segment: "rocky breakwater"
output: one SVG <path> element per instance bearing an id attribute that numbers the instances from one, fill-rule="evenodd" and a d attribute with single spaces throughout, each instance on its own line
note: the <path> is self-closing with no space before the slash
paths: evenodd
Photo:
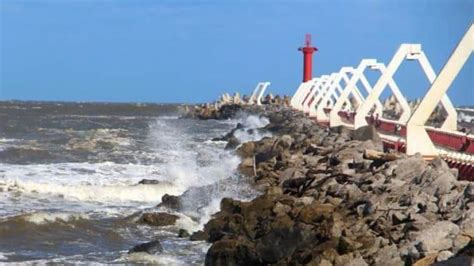
<path id="1" fill-rule="evenodd" d="M 238 145 L 235 151 L 243 159 L 239 167 L 243 175 L 247 175 L 262 195 L 249 202 L 242 202 L 228 198 L 222 199 L 221 208 L 205 226 L 203 230 L 192 234 L 191 239 L 203 239 L 213 243 L 206 255 L 206 265 L 385 265 L 428 265 L 449 260 L 458 265 L 471 265 L 473 253 L 474 225 L 474 184 L 457 180 L 457 171 L 449 168 L 443 160 L 435 159 L 428 163 L 418 156 L 384 153 L 381 141 L 373 128 L 368 127 L 353 131 L 342 128 L 324 129 L 303 115 L 283 106 L 250 107 L 241 105 L 232 109 L 257 111 L 269 118 L 270 124 L 264 128 L 274 136 Z"/>

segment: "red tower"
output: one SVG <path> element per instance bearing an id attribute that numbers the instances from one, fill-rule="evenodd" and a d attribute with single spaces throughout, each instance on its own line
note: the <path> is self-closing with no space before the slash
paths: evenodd
<path id="1" fill-rule="evenodd" d="M 298 50 L 303 52 L 304 58 L 304 63 L 303 61 L 304 66 L 303 71 L 303 82 L 305 82 L 312 79 L 312 57 L 314 52 L 318 50 L 316 47 L 311 47 L 311 36 L 310 34 L 306 34 L 305 39 L 305 45 L 304 47 L 300 47 Z"/>

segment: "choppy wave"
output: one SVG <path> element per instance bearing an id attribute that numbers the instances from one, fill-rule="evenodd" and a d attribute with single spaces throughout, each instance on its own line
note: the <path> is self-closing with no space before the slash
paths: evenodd
<path id="1" fill-rule="evenodd" d="M 134 263 L 159 265 L 168 266 L 176 266 L 187 265 L 189 264 L 184 261 L 179 259 L 175 256 L 169 255 L 164 254 L 164 255 L 161 254 L 153 255 L 146 253 L 142 252 L 138 252 L 140 253 L 134 253 L 125 255 L 122 259 L 121 259 L 116 262 L 125 262 Z"/>
<path id="2" fill-rule="evenodd" d="M 35 212 L 31 213 L 22 214 L 12 217 L 8 217 L 7 220 L 12 220 L 23 221 L 31 223 L 38 225 L 43 225 L 49 223 L 53 223 L 60 222 L 64 223 L 68 222 L 75 221 L 82 219 L 90 219 L 89 215 L 85 213 L 73 213 L 61 212 L 57 213 L 51 212 Z"/>
<path id="3" fill-rule="evenodd" d="M 249 199 L 256 194 L 236 173 L 240 159 L 230 151 L 223 150 L 225 144 L 207 141 L 227 132 L 239 121 L 248 129 L 257 129 L 265 126 L 269 121 L 264 117 L 243 115 L 236 120 L 222 121 L 197 121 L 170 116 L 149 120 L 138 129 L 131 127 L 123 128 L 124 123 L 136 123 L 129 117 L 103 117 L 104 121 L 117 127 L 109 128 L 94 124 L 80 125 L 87 114 L 64 114 L 68 117 L 56 116 L 35 132 L 51 141 L 45 145 L 44 139 L 38 138 L 34 144 L 23 142 L 22 146 L 12 140 L 0 140 L 0 151 L 3 144 L 18 148 L 37 147 L 61 156 L 64 160 L 24 164 L 10 163 L 0 160 L 0 218 L 0 255 L 0 260 L 20 261 L 31 263 L 95 262 L 114 263 L 162 263 L 166 265 L 178 265 L 203 262 L 204 255 L 210 245 L 176 238 L 177 229 L 182 228 L 192 232 L 200 229 L 219 208 L 221 199 L 227 197 Z M 154 211 L 164 193 L 181 196 L 184 208 L 176 213 L 179 217 L 174 227 L 158 229 L 135 223 L 127 217 L 142 210 Z M 124 255 L 133 245 L 159 237 L 166 251 L 158 256 Z M 240 137 L 243 141 L 262 137 L 259 132 L 245 132 Z M 142 185 L 137 184 L 142 179 L 158 180 L 158 184 Z M 119 148 L 107 149 L 99 141 L 106 141 Z M 133 162 L 119 159 L 124 157 L 134 157 Z M 69 130 L 69 125 L 77 126 Z M 73 156 L 65 158 L 66 153 Z"/>

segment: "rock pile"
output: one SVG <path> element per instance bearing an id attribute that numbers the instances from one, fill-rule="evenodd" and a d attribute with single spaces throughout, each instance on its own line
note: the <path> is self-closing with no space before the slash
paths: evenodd
<path id="1" fill-rule="evenodd" d="M 207 119 L 230 119 L 239 111 L 245 106 L 246 111 L 260 109 L 259 105 L 256 105 L 249 103 L 249 98 L 245 95 L 242 100 L 237 92 L 233 97 L 226 93 L 221 96 L 220 100 L 217 101 L 211 104 L 207 104 L 197 105 L 191 108 L 186 106 L 184 111 L 183 118 L 194 118 L 206 120 Z M 291 100 L 289 96 L 280 97 L 278 94 L 275 98 L 272 94 L 267 94 L 262 101 L 263 107 L 261 108 L 266 108 L 263 106 L 289 106 L 290 100 Z"/>
<path id="2" fill-rule="evenodd" d="M 474 184 L 457 180 L 457 172 L 449 168 L 444 161 L 437 159 L 427 163 L 421 157 L 383 153 L 382 144 L 375 130 L 369 127 L 352 132 L 344 128 L 324 129 L 306 117 L 282 106 L 268 106 L 262 111 L 271 121 L 265 128 L 273 133 L 273 137 L 266 137 L 259 141 L 240 144 L 236 151 L 243 159 L 239 167 L 242 173 L 253 178 L 254 186 L 264 193 L 248 203 L 225 198 L 221 203 L 221 210 L 205 226 L 203 230 L 192 235 L 190 239 L 205 239 L 213 244 L 206 255 L 206 265 L 263 265 L 267 264 L 352 265 L 424 265 L 448 259 L 459 254 L 472 255 L 474 234 Z"/>

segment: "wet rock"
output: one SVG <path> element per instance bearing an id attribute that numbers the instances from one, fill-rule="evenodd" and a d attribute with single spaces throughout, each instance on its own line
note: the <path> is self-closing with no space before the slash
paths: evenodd
<path id="1" fill-rule="evenodd" d="M 160 242 L 157 240 L 155 240 L 153 241 L 137 245 L 128 251 L 129 254 L 139 252 L 145 252 L 149 254 L 155 254 L 163 252 L 163 249 Z"/>
<path id="2" fill-rule="evenodd" d="M 186 238 L 191 236 L 190 235 L 188 231 L 184 229 L 180 229 L 178 233 L 178 237 L 182 238 Z"/>
<path id="3" fill-rule="evenodd" d="M 240 144 L 240 140 L 237 138 L 233 136 L 229 138 L 228 142 L 225 147 L 226 150 L 229 150 L 237 148 Z"/>
<path id="4" fill-rule="evenodd" d="M 180 197 L 172 195 L 166 194 L 165 194 L 162 196 L 161 203 L 156 206 L 159 207 L 165 207 L 174 210 L 178 210 L 182 208 L 182 204 L 180 198 Z"/>
<path id="5" fill-rule="evenodd" d="M 236 153 L 243 158 L 252 157 L 253 157 L 255 149 L 255 145 L 254 142 L 244 142 L 236 151 Z"/>
<path id="6" fill-rule="evenodd" d="M 248 157 L 242 160 L 238 167 L 239 172 L 246 176 L 251 177 L 255 176 L 254 162 L 254 158 Z"/>
<path id="7" fill-rule="evenodd" d="M 162 181 L 151 179 L 143 179 L 139 181 L 138 184 L 143 184 L 147 185 L 154 184 L 152 185 L 156 184 L 160 184 L 161 182 Z"/>
<path id="8" fill-rule="evenodd" d="M 319 265 L 323 264 L 338 265 L 409 265 L 420 262 L 434 263 L 440 253 L 441 258 L 449 252 L 462 255 L 472 242 L 474 231 L 474 214 L 473 187 L 456 180 L 456 176 L 442 160 L 427 162 L 420 156 L 396 155 L 393 160 L 365 159 L 364 150 L 382 150 L 381 142 L 374 128 L 369 126 L 353 132 L 344 128 L 332 129 L 323 129 L 303 115 L 286 108 L 272 108 L 267 106 L 257 111 L 270 118 L 270 124 L 265 127 L 274 136 L 242 144 L 235 152 L 243 158 L 238 171 L 252 177 L 249 181 L 263 194 L 248 202 L 225 199 L 221 201 L 221 210 L 205 225 L 204 230 L 190 236 L 213 243 L 206 258 L 206 264 L 236 264 Z"/>
<path id="9" fill-rule="evenodd" d="M 255 251 L 255 248 L 253 243 L 244 239 L 227 239 L 215 243 L 211 246 L 206 255 L 205 261 L 205 265 L 258 265 L 263 265 Z"/>
<path id="10" fill-rule="evenodd" d="M 193 233 L 192 234 L 190 237 L 190 240 L 193 241 L 203 241 L 208 239 L 209 238 L 208 234 L 204 231 L 200 230 Z"/>
<path id="11" fill-rule="evenodd" d="M 176 215 L 160 212 L 156 212 L 158 213 L 146 213 L 141 216 L 137 222 L 142 223 L 154 226 L 163 226 L 174 225 L 176 221 L 179 217 Z"/>

